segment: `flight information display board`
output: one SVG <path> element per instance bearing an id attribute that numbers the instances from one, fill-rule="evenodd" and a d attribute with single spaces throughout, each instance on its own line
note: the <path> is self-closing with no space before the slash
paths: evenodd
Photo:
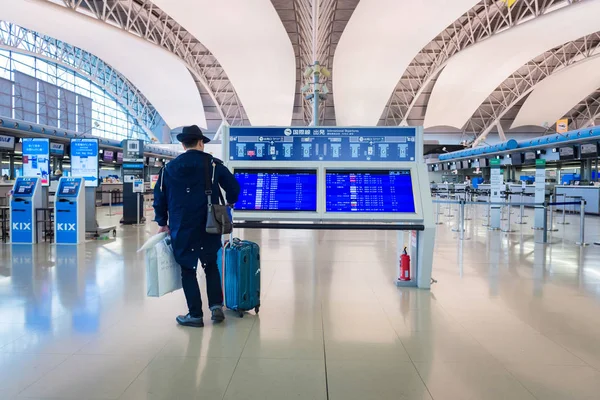
<path id="1" fill-rule="evenodd" d="M 229 161 L 328 161 L 343 162 L 368 161 L 391 162 L 414 162 L 416 157 L 415 142 L 417 129 L 413 127 L 379 127 L 375 128 L 349 127 L 320 127 L 316 128 L 304 127 L 229 127 Z"/>
<path id="2" fill-rule="evenodd" d="M 300 169 L 291 170 L 275 169 L 242 169 L 234 168 L 234 174 L 242 189 L 235 210 L 248 211 L 294 211 L 317 212 L 317 171 L 313 169 L 304 170 Z"/>
<path id="3" fill-rule="evenodd" d="M 326 212 L 335 213 L 416 213 L 410 170 L 326 170 L 326 190 L 325 194 L 326 206 Z"/>

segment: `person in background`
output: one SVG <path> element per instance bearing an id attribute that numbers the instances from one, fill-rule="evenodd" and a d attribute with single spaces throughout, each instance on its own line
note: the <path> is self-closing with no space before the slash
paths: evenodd
<path id="1" fill-rule="evenodd" d="M 4 174 L 1 179 L 1 182 L 8 182 L 9 180 L 9 176 L 6 174 Z"/>
<path id="2" fill-rule="evenodd" d="M 155 220 L 159 226 L 158 232 L 170 232 L 175 260 L 181 266 L 182 284 L 188 307 L 188 315 L 179 315 L 176 319 L 181 326 L 204 327 L 201 296 L 196 274 L 196 270 L 199 258 L 205 271 L 209 306 L 212 321 L 217 323 L 224 321 L 223 304 L 223 296 L 220 276 L 217 264 L 217 254 L 221 246 L 221 235 L 207 234 L 206 229 L 207 211 L 206 176 L 214 176 L 212 191 L 212 204 L 219 204 L 220 187 L 225 190 L 227 204 L 234 204 L 238 199 L 240 188 L 236 179 L 221 161 L 204 152 L 204 145 L 210 141 L 202 132 L 197 125 L 185 127 L 177 137 L 186 151 L 161 169 L 154 191 L 154 200 Z"/>
<path id="3" fill-rule="evenodd" d="M 467 175 L 465 178 L 465 182 L 464 183 L 468 186 L 466 187 L 471 187 L 471 180 L 470 176 Z"/>

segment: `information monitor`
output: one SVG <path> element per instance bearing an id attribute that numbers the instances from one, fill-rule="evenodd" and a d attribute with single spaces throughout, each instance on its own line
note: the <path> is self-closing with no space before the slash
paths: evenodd
<path id="1" fill-rule="evenodd" d="M 78 192 L 80 184 L 80 180 L 61 180 L 57 193 L 59 196 L 72 197 L 76 197 L 78 194 Z"/>
<path id="2" fill-rule="evenodd" d="M 410 170 L 326 170 L 326 212 L 335 213 L 415 213 L 416 211 Z"/>
<path id="3" fill-rule="evenodd" d="M 34 180 L 18 180 L 16 186 L 14 190 L 14 194 L 15 196 L 32 195 L 35 188 L 36 181 Z"/>
<path id="4" fill-rule="evenodd" d="M 234 168 L 234 174 L 241 187 L 240 197 L 236 205 L 236 210 L 244 211 L 299 212 L 317 212 L 317 169 L 278 169 Z"/>

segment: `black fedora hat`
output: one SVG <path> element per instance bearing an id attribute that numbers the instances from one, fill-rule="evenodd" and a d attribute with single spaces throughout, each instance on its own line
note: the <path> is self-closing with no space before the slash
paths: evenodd
<path id="1" fill-rule="evenodd" d="M 209 138 L 203 135 L 203 133 L 200 128 L 196 125 L 189 126 L 183 127 L 182 132 L 177 135 L 177 140 L 183 142 L 196 139 L 201 140 L 205 143 L 211 142 Z"/>

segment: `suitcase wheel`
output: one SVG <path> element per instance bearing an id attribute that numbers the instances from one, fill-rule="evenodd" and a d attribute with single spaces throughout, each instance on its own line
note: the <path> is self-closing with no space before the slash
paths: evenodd
<path id="1" fill-rule="evenodd" d="M 260 306 L 256 306 L 254 309 L 255 313 L 258 314 L 260 309 Z"/>
<path id="2" fill-rule="evenodd" d="M 239 318 L 243 318 L 244 316 L 244 312 L 242 311 L 238 311 L 238 314 Z"/>

